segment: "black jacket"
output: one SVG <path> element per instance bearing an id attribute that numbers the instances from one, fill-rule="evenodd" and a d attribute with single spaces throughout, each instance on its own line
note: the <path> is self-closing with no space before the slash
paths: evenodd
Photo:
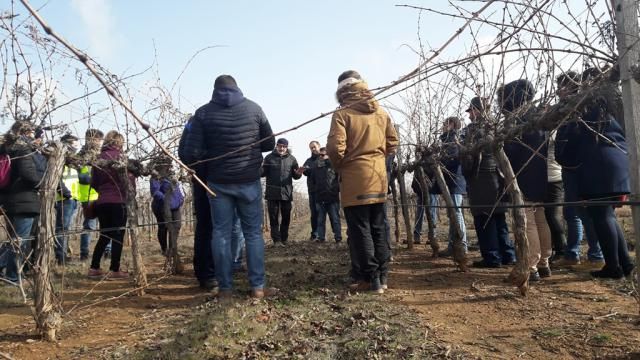
<path id="1" fill-rule="evenodd" d="M 315 184 L 313 180 L 313 173 L 316 163 L 318 159 L 318 155 L 313 155 L 307 159 L 304 163 L 303 166 L 305 167 L 305 171 L 303 173 L 307 178 L 307 189 L 309 194 L 311 194 L 315 193 L 316 189 L 315 188 Z"/>
<path id="2" fill-rule="evenodd" d="M 236 87 L 225 87 L 215 90 L 211 101 L 197 110 L 192 118 L 186 126 L 181 148 L 181 159 L 188 165 L 198 161 L 221 157 L 216 160 L 206 161 L 207 175 L 207 180 L 216 183 L 226 184 L 231 183 L 246 183 L 259 180 L 262 161 L 262 152 L 271 151 L 275 146 L 272 130 L 268 121 L 260 106 L 243 96 L 241 91 Z"/>
<path id="3" fill-rule="evenodd" d="M 262 176 L 266 178 L 266 182 L 265 199 L 270 200 L 280 200 L 293 201 L 293 189 L 292 180 L 301 178 L 296 172 L 299 167 L 296 158 L 288 152 L 284 155 L 279 155 L 276 150 L 265 157 L 262 167 Z"/>
<path id="4" fill-rule="evenodd" d="M 338 176 L 333 168 L 329 159 L 318 159 L 315 163 L 312 175 L 315 186 L 316 201 L 326 203 L 339 201 L 339 185 Z"/>
<path id="5" fill-rule="evenodd" d="M 44 175 L 40 168 L 41 166 L 35 156 L 41 156 L 41 154 L 35 152 L 35 149 L 19 140 L 20 142 L 7 147 L 4 151 L 11 157 L 11 183 L 7 188 L 2 190 L 2 196 L 1 196 L 6 213 L 10 215 L 18 215 L 35 216 L 40 213 L 40 197 L 38 192 L 40 184 Z"/>

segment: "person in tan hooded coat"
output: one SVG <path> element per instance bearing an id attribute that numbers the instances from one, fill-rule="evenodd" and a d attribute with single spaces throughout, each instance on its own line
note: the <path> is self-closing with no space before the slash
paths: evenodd
<path id="1" fill-rule="evenodd" d="M 342 108 L 335 112 L 332 118 L 330 131 L 327 140 L 327 153 L 340 177 L 340 192 L 348 227 L 350 252 L 352 264 L 352 276 L 359 289 L 369 289 L 382 293 L 386 283 L 390 255 L 388 245 L 385 239 L 383 206 L 386 200 L 387 184 L 385 157 L 395 152 L 399 142 L 397 134 L 389 116 L 377 103 L 367 85 L 357 72 L 350 70 L 341 74 L 338 80 L 337 100 Z"/>

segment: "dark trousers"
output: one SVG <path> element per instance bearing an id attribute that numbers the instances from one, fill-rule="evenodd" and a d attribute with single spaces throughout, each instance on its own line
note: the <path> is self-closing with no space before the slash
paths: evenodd
<path id="1" fill-rule="evenodd" d="M 348 240 L 352 266 L 352 278 L 357 281 L 373 281 L 377 278 L 386 278 L 388 273 L 388 268 L 390 257 L 389 245 L 385 236 L 384 211 L 384 203 L 345 207 L 344 210 L 345 216 L 348 228 Z"/>
<path id="2" fill-rule="evenodd" d="M 310 217 L 311 229 L 311 237 L 314 239 L 318 238 L 318 230 L 317 232 L 318 223 L 317 225 L 318 215 L 317 210 L 315 205 L 316 203 L 316 197 L 315 193 L 310 193 L 308 194 L 309 198 Z"/>
<path id="3" fill-rule="evenodd" d="M 624 234 L 616 218 L 613 206 L 593 206 L 586 208 L 588 214 L 591 218 L 598 237 L 605 261 L 605 267 L 611 270 L 615 270 L 619 268 L 624 271 L 629 271 L 633 266 L 628 251 L 626 242 L 624 238 Z"/>
<path id="4" fill-rule="evenodd" d="M 167 249 L 168 245 L 169 224 L 166 222 L 170 221 L 173 226 L 177 227 L 176 235 L 178 234 L 181 226 L 182 216 L 182 212 L 180 208 L 171 211 L 171 219 L 165 219 L 164 214 L 164 210 L 160 209 L 153 209 L 153 212 L 156 218 L 157 222 L 157 236 L 162 252 L 165 253 Z"/>
<path id="5" fill-rule="evenodd" d="M 288 233 L 290 222 L 290 217 L 292 206 L 292 201 L 282 200 L 268 200 L 268 211 L 270 223 L 270 229 L 271 237 L 274 243 L 281 241 L 282 243 L 286 243 L 288 239 Z M 281 221 L 279 224 L 279 215 L 281 215 Z"/>
<path id="6" fill-rule="evenodd" d="M 194 252 L 193 261 L 194 273 L 197 279 L 201 282 L 215 279 L 215 267 L 211 245 L 213 233 L 213 227 L 211 215 L 211 210 L 207 193 L 201 185 L 194 183 L 193 188 L 193 199 L 196 222 L 194 237 Z"/>
<path id="7" fill-rule="evenodd" d="M 545 207 L 545 217 L 550 229 L 552 240 L 552 245 L 554 253 L 559 256 L 565 254 L 567 243 L 562 220 L 562 207 L 557 206 L 555 207 Z M 563 181 L 558 181 L 560 182 L 547 183 L 547 190 L 545 202 L 563 202 L 564 198 Z"/>
<path id="8" fill-rule="evenodd" d="M 509 232 L 505 214 L 504 213 L 494 214 L 490 217 L 484 214 L 474 216 L 474 222 L 481 254 L 484 261 L 488 264 L 496 265 L 512 263 L 515 259 L 515 251 L 513 243 L 509 238 Z"/>
<path id="9" fill-rule="evenodd" d="M 126 204 L 116 204 L 106 203 L 104 204 L 97 204 L 96 209 L 100 226 L 100 236 L 95 246 L 92 258 L 91 268 L 96 269 L 100 269 L 100 261 L 107 246 L 111 241 L 111 258 L 110 271 L 115 272 L 120 271 L 120 262 L 122 251 L 127 217 Z"/>

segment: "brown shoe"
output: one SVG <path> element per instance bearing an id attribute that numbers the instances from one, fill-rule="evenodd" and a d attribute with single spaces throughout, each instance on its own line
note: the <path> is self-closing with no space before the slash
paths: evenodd
<path id="1" fill-rule="evenodd" d="M 270 297 L 275 295 L 279 293 L 279 289 L 275 288 L 262 288 L 258 289 L 253 289 L 251 293 L 251 297 L 258 299 L 261 299 L 265 297 Z"/>
<path id="2" fill-rule="evenodd" d="M 215 297 L 220 301 L 218 302 L 226 303 L 230 302 L 232 299 L 232 290 L 230 289 L 220 290 L 216 287 L 212 292 Z"/>
<path id="3" fill-rule="evenodd" d="M 554 266 L 559 267 L 566 267 L 577 266 L 581 264 L 580 260 L 578 259 L 569 259 L 563 258 L 559 260 L 555 262 L 554 261 Z"/>

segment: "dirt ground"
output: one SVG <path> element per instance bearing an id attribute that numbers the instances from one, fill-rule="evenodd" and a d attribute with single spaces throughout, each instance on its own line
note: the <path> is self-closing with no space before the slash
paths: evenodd
<path id="1" fill-rule="evenodd" d="M 349 258 L 346 244 L 312 244 L 307 241 L 308 224 L 300 222 L 292 225 L 291 237 L 295 242 L 286 248 L 267 246 L 268 283 L 281 289 L 281 293 L 273 299 L 257 301 L 248 298 L 248 285 L 241 273 L 236 277 L 234 302 L 222 305 L 209 294 L 198 289 L 190 271 L 190 237 L 184 239 L 183 257 L 188 264 L 186 274 L 166 277 L 162 269 L 163 260 L 154 242 L 144 242 L 145 257 L 152 284 L 142 298 L 124 293 L 132 287 L 128 280 L 97 282 L 85 278 L 86 264 L 71 265 L 55 280 L 58 287 L 64 284 L 64 325 L 57 343 L 45 343 L 36 337 L 30 307 L 23 305 L 17 289 L 0 285 L 0 359 L 167 359 L 182 358 L 267 359 L 271 358 L 336 359 L 374 358 L 535 359 L 640 359 L 640 325 L 639 308 L 631 281 L 603 281 L 590 279 L 587 269 L 554 269 L 553 277 L 533 285 L 527 297 L 520 296 L 515 288 L 503 282 L 510 269 L 473 269 L 465 273 L 457 272 L 450 259 L 432 259 L 423 243 L 410 250 L 395 242 L 390 288 L 383 296 L 346 292 Z M 471 251 L 470 259 L 480 258 L 477 251 Z M 444 240 L 444 230 L 440 226 L 438 239 Z M 469 229 L 472 244 L 474 233 Z"/>

